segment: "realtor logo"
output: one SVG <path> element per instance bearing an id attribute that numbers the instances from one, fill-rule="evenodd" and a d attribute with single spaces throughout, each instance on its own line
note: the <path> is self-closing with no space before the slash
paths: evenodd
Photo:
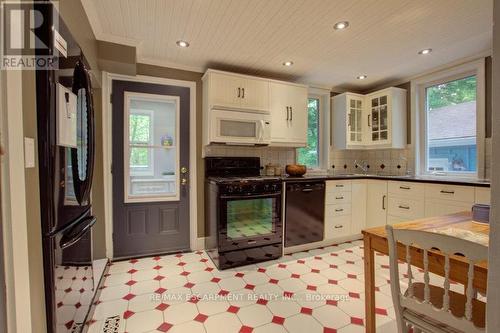
<path id="1" fill-rule="evenodd" d="M 57 34 L 58 28 L 58 15 L 56 10 L 57 2 L 45 1 L 5 1 L 1 3 L 1 56 L 0 69 L 7 70 L 26 70 L 57 69 L 57 58 L 52 54 L 49 41 Z M 44 31 L 51 31 L 51 35 L 44 38 L 40 35 Z M 39 29 L 48 24 L 52 24 L 51 29 Z"/>

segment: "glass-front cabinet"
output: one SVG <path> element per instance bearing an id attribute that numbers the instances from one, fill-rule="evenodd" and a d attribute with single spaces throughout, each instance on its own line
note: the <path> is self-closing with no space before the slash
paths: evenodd
<path id="1" fill-rule="evenodd" d="M 349 112 L 348 115 L 348 129 L 347 138 L 348 142 L 352 145 L 361 144 L 363 143 L 363 127 L 362 125 L 364 120 L 363 113 L 364 102 L 363 98 L 352 95 L 348 97 Z"/>
<path id="2" fill-rule="evenodd" d="M 389 110 L 388 103 L 389 97 L 386 93 L 382 95 L 376 95 L 369 98 L 370 102 L 370 112 L 368 116 L 368 125 L 370 134 L 369 135 L 372 143 L 384 143 L 388 142 L 389 138 Z"/>

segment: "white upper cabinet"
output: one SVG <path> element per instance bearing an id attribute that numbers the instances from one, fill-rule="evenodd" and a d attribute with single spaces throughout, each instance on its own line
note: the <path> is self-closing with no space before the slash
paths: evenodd
<path id="1" fill-rule="evenodd" d="M 406 116 L 407 112 L 406 103 L 406 90 L 392 87 L 366 95 L 347 93 L 338 95 L 333 98 L 333 125 L 332 125 L 335 148 L 339 149 L 374 148 L 404 148 L 406 145 Z"/>
<path id="2" fill-rule="evenodd" d="M 229 73 L 218 72 L 214 71 L 208 71 L 204 80 L 205 84 L 209 84 L 208 95 L 206 97 L 211 108 L 229 108 L 242 109 L 269 112 L 269 82 L 268 80 Z"/>
<path id="3" fill-rule="evenodd" d="M 308 87 L 304 86 L 274 81 L 270 81 L 270 107 L 272 120 L 271 127 L 271 143 L 276 146 L 301 147 L 307 145 L 307 127 L 308 123 L 307 112 Z"/>

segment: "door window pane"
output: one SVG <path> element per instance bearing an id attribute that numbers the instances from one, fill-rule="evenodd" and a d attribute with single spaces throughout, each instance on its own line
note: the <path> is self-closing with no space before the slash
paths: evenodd
<path id="1" fill-rule="evenodd" d="M 439 84 L 426 88 L 426 114 L 427 124 L 426 147 L 426 165 L 427 171 L 471 173 L 476 172 L 477 168 L 476 123 L 476 75 Z"/>
<path id="2" fill-rule="evenodd" d="M 174 200 L 178 198 L 178 164 L 178 101 L 167 96 L 147 97 L 140 96 L 129 97 L 127 104 L 128 108 L 126 126 L 127 126 L 126 137 L 128 141 L 125 146 L 128 162 L 126 166 L 125 179 L 127 191 L 126 201 L 131 202 L 139 200 L 158 201 Z"/>
<path id="3" fill-rule="evenodd" d="M 307 142 L 307 147 L 297 149 L 297 160 L 299 164 L 303 164 L 310 168 L 319 168 L 319 132 L 320 116 L 319 118 L 320 103 L 319 99 L 315 98 L 308 98 L 308 119 Z"/>

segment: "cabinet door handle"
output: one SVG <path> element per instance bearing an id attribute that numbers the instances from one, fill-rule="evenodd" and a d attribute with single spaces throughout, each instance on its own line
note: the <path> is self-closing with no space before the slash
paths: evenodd
<path id="1" fill-rule="evenodd" d="M 342 200 L 345 198 L 342 196 L 338 197 L 335 198 L 338 200 Z"/>
<path id="2" fill-rule="evenodd" d="M 287 119 L 286 119 L 288 122 L 289 118 L 289 106 L 286 107 L 287 113 Z"/>
<path id="3" fill-rule="evenodd" d="M 399 205 L 399 208 L 402 209 L 408 210 L 411 208 L 408 206 Z"/>
<path id="4" fill-rule="evenodd" d="M 368 127 L 371 127 L 370 121 L 371 115 L 368 115 L 367 119 L 368 117 Z"/>
<path id="5" fill-rule="evenodd" d="M 335 212 L 342 212 L 345 210 L 343 209 L 335 209 Z"/>
<path id="6" fill-rule="evenodd" d="M 400 189 L 406 190 L 410 190 L 412 188 L 405 186 L 400 186 Z"/>
<path id="7" fill-rule="evenodd" d="M 350 112 L 348 115 L 348 126 L 350 129 L 351 125 L 351 119 L 352 115 Z"/>
<path id="8" fill-rule="evenodd" d="M 242 98 L 245 98 L 245 88 L 242 88 Z"/>
<path id="9" fill-rule="evenodd" d="M 241 89 L 242 88 L 238 87 L 238 96 L 236 97 L 240 98 L 241 96 Z"/>
<path id="10" fill-rule="evenodd" d="M 340 229 L 338 228 L 343 228 L 343 225 L 335 225 L 335 227 L 333 228 Z"/>
<path id="11" fill-rule="evenodd" d="M 383 195 L 382 200 L 382 209 L 385 210 L 386 208 L 385 207 L 385 203 L 386 195 Z"/>
<path id="12" fill-rule="evenodd" d="M 293 119 L 293 109 L 290 105 L 290 121 L 294 120 Z"/>
<path id="13" fill-rule="evenodd" d="M 455 194 L 455 191 L 453 191 L 441 190 L 440 193 L 445 194 Z"/>
<path id="14" fill-rule="evenodd" d="M 341 188 L 345 186 L 341 184 L 337 184 L 336 186 L 337 188 Z"/>

